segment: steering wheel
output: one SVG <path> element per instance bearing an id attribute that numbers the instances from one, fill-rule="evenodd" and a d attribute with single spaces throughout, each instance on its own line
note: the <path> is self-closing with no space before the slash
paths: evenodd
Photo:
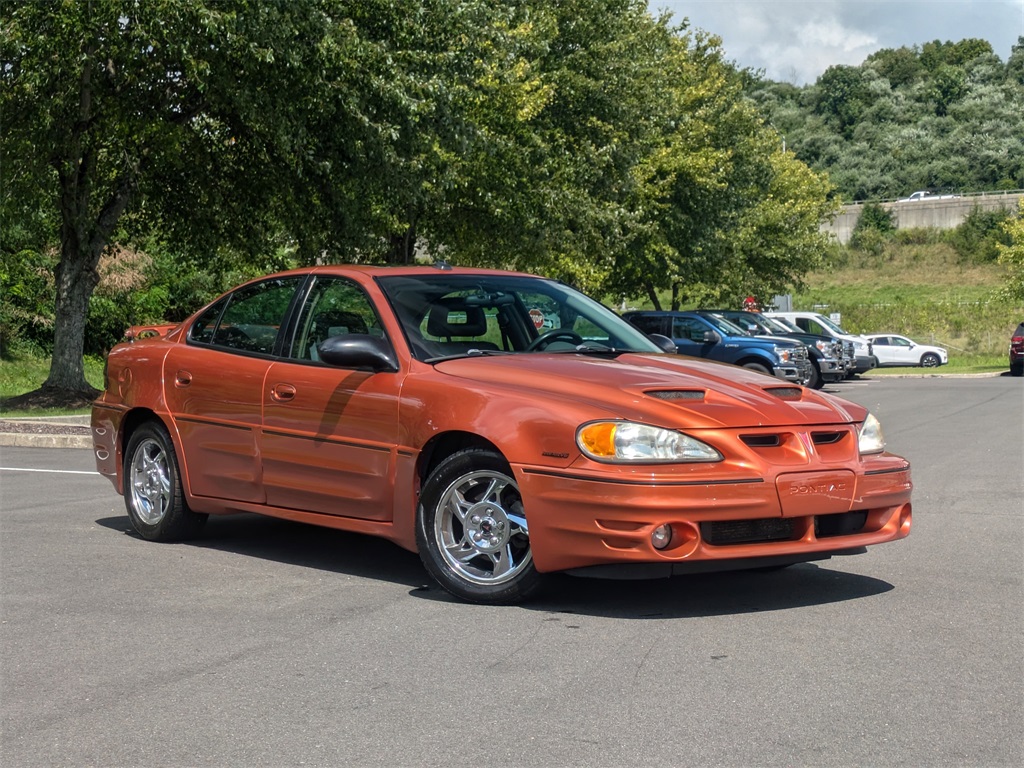
<path id="1" fill-rule="evenodd" d="M 549 344 L 559 339 L 566 340 L 576 345 L 583 344 L 583 339 L 579 334 L 567 329 L 556 328 L 546 331 L 530 342 L 526 349 L 527 352 L 535 351 L 546 348 Z"/>

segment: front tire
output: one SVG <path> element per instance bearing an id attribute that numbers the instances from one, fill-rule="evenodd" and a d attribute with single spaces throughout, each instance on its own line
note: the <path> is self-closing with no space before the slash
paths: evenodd
<path id="1" fill-rule="evenodd" d="M 133 527 L 144 539 L 164 542 L 185 540 L 198 534 L 207 519 L 207 515 L 192 512 L 185 503 L 179 468 L 173 443 L 165 427 L 158 422 L 149 422 L 139 427 L 131 436 L 125 453 L 123 470 L 125 503 L 128 515 Z"/>
<path id="2" fill-rule="evenodd" d="M 420 556 L 428 572 L 447 591 L 465 601 L 488 604 L 512 604 L 525 600 L 541 587 L 543 578 L 533 565 L 528 526 L 518 486 L 506 461 L 490 449 L 469 448 L 449 456 L 432 471 L 423 486 L 417 513 L 416 537 Z"/>
<path id="3" fill-rule="evenodd" d="M 921 366 L 927 368 L 940 366 L 941 361 L 938 355 L 934 353 L 925 353 L 921 359 Z"/>
<path id="4" fill-rule="evenodd" d="M 811 374 L 805 386 L 810 389 L 821 389 L 824 384 L 819 368 L 816 362 L 812 362 L 811 369 Z"/>
<path id="5" fill-rule="evenodd" d="M 745 369 L 771 376 L 772 372 L 766 365 L 755 362 L 750 362 L 742 365 Z"/>

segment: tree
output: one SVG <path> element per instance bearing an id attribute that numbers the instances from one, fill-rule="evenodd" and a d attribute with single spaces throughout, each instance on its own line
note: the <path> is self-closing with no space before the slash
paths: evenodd
<path id="1" fill-rule="evenodd" d="M 1011 300 L 1024 302 L 1024 202 L 1021 202 L 1016 216 L 1004 222 L 1003 228 L 1010 238 L 1010 244 L 998 243 L 996 247 L 999 253 L 998 262 L 1007 267 L 1008 273 L 1007 283 L 1003 290 L 1004 296 Z"/>
<path id="2" fill-rule="evenodd" d="M 309 93 L 305 83 L 318 80 L 318 50 L 331 30 L 323 3 L 306 0 L 251 3 L 241 0 L 205 4 L 188 0 L 155 0 L 145 3 L 111 0 L 56 4 L 29 1 L 8 3 L 0 40 L 0 110 L 6 116 L 0 160 L 17 177 L 50 191 L 50 204 L 59 222 L 60 258 L 55 270 L 56 311 L 52 365 L 43 390 L 92 396 L 81 365 L 88 303 L 98 281 L 97 264 L 128 209 L 150 203 L 146 222 L 163 221 L 175 233 L 205 244 L 230 239 L 251 248 L 266 247 L 244 233 L 262 230 L 273 207 L 268 184 L 280 168 L 296 110 L 288 106 Z M 4 222 L 9 222 L 24 205 L 24 198 L 4 198 Z"/>
<path id="3" fill-rule="evenodd" d="M 5 115 L 0 161 L 16 182 L 3 198 L 2 221 L 11 223 L 36 201 L 32 190 L 50 190 L 47 203 L 59 225 L 60 258 L 56 268 L 56 309 L 52 365 L 44 390 L 92 396 L 81 366 L 88 303 L 97 284 L 99 259 L 113 238 L 139 238 L 155 231 L 204 260 L 226 248 L 256 261 L 290 246 L 299 261 L 315 261 L 327 253 L 355 251 L 372 258 L 393 233 L 416 224 L 401 217 L 422 199 L 426 179 L 442 185 L 444 154 L 456 152 L 463 137 L 449 88 L 480 55 L 471 29 L 486 29 L 483 2 L 438 2 L 411 7 L 380 0 L 162 0 L 95 0 L 62 4 L 17 0 L 6 4 L 0 43 L 0 110 Z"/>

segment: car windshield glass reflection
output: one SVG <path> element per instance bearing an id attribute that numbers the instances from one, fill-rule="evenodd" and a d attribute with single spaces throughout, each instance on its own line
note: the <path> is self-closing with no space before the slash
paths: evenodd
<path id="1" fill-rule="evenodd" d="M 379 282 L 399 320 L 415 357 L 423 361 L 434 361 L 451 357 L 533 352 L 581 352 L 591 354 L 615 354 L 627 351 L 661 353 L 660 349 L 641 333 L 601 304 L 558 282 L 524 276 L 438 275 L 381 277 Z"/>

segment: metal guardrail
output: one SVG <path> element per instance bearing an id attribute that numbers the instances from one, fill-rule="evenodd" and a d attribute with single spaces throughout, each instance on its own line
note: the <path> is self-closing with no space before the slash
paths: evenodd
<path id="1" fill-rule="evenodd" d="M 910 202 L 914 203 L 954 199 L 987 198 L 1024 195 L 1024 189 L 989 191 L 979 192 L 950 192 L 935 193 L 934 197 L 911 201 L 906 198 L 857 200 L 842 204 L 846 205 L 862 205 L 868 203 L 889 203 Z"/>

